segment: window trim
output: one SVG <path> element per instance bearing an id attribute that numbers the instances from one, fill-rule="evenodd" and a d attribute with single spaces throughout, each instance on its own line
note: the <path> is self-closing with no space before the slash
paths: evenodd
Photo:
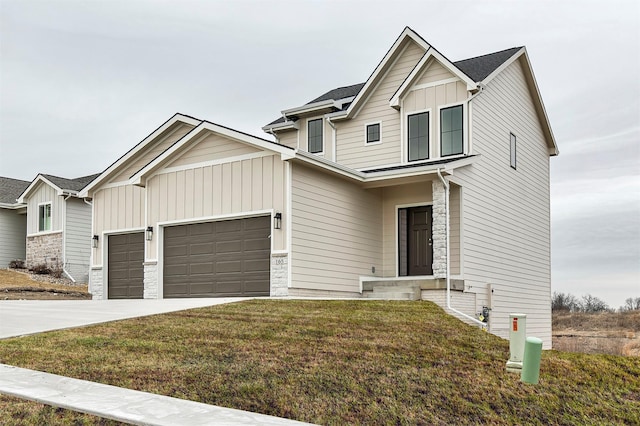
<path id="1" fill-rule="evenodd" d="M 429 160 L 433 158 L 432 147 L 432 139 L 431 135 L 433 127 L 432 118 L 432 108 L 426 108 L 428 109 L 417 110 L 405 113 L 404 123 L 405 129 L 403 130 L 404 136 L 404 145 L 406 149 L 406 155 L 405 157 L 406 163 L 413 163 L 419 161 L 424 161 Z M 428 157 L 423 159 L 409 160 L 409 117 L 427 112 L 428 116 L 427 149 Z"/>
<path id="2" fill-rule="evenodd" d="M 510 132 L 510 166 L 515 170 L 517 170 L 517 136 L 512 132 Z"/>
<path id="3" fill-rule="evenodd" d="M 38 227 L 38 231 L 36 232 L 40 233 L 51 232 L 53 228 L 52 215 L 52 202 L 48 202 L 38 203 L 38 221 L 37 225 Z M 42 227 L 42 230 L 41 227 L 41 208 L 45 207 L 45 211 L 46 211 L 46 207 L 44 206 L 49 206 L 49 224 L 48 228 Z"/>
<path id="4" fill-rule="evenodd" d="M 466 144 L 465 142 L 466 134 L 465 127 L 466 120 L 465 122 L 466 113 L 465 102 L 457 102 L 450 104 L 442 105 L 438 107 L 438 142 L 439 158 L 445 158 L 457 156 L 466 154 L 465 148 Z M 448 109 L 457 107 L 462 106 L 462 148 L 461 152 L 457 153 L 443 155 L 442 152 L 442 111 Z"/>
<path id="5" fill-rule="evenodd" d="M 324 150 L 325 146 L 324 139 L 324 119 L 325 118 L 321 117 L 319 118 L 307 119 L 307 124 L 306 128 L 307 134 L 306 133 L 307 145 L 307 152 L 308 152 L 315 155 L 324 155 Z M 309 130 L 309 126 L 311 122 L 315 122 L 316 121 L 320 121 L 321 125 L 321 145 L 322 149 L 321 150 L 317 152 L 313 152 L 310 150 L 309 137 L 310 137 Z"/>
<path id="6" fill-rule="evenodd" d="M 369 122 L 364 124 L 364 145 L 367 146 L 377 145 L 382 144 L 382 121 L 378 121 L 374 122 Z M 376 141 L 369 142 L 368 139 L 368 126 L 378 125 L 379 127 L 379 139 Z"/>

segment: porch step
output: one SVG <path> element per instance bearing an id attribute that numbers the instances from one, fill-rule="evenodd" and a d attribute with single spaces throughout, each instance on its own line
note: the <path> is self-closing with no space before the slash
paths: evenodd
<path id="1" fill-rule="evenodd" d="M 421 296 L 421 291 L 419 286 L 380 285 L 375 285 L 372 290 L 367 290 L 363 291 L 363 297 L 386 300 L 420 300 Z"/>

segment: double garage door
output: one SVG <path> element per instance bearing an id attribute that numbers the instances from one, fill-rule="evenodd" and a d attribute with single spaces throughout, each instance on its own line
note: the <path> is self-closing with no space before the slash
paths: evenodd
<path id="1" fill-rule="evenodd" d="M 163 249 L 163 298 L 222 297 L 235 296 L 268 296 L 270 292 L 270 216 L 173 226 L 164 228 Z M 127 244 L 114 244 L 115 250 L 128 251 L 127 255 L 115 253 L 115 258 L 130 258 L 128 273 L 116 274 L 114 297 L 111 290 L 112 284 L 111 259 L 112 237 L 126 237 L 123 235 L 109 236 L 109 298 L 119 297 L 115 294 L 138 299 L 143 295 L 137 288 L 142 288 L 142 258 L 138 259 L 136 244 L 138 238 L 144 243 L 142 233 L 139 237 L 134 237 L 131 245 Z M 126 268 L 124 264 L 119 268 Z M 125 234 L 129 236 L 138 234 Z"/>

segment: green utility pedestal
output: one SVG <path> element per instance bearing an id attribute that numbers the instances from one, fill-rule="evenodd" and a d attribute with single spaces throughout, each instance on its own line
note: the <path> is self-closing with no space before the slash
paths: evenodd
<path id="1" fill-rule="evenodd" d="M 538 384 L 542 347 L 543 343 L 541 339 L 534 337 L 526 337 L 523 360 L 523 365 L 521 375 L 521 381 L 525 383 L 534 384 Z"/>

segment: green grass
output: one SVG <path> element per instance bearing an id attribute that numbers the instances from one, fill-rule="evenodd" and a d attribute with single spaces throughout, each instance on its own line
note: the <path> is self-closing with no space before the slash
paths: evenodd
<path id="1" fill-rule="evenodd" d="M 430 302 L 257 300 L 112 323 L 21 338 L 0 341 L 0 362 L 13 365 L 165 395 L 322 424 L 640 424 L 640 358 L 544 351 L 539 386 L 522 384 L 517 375 L 504 371 L 509 354 L 507 342 L 446 315 Z M 0 400 L 1 423 L 11 423 L 15 415 L 10 404 Z M 23 414 L 20 425 L 33 421 Z"/>

